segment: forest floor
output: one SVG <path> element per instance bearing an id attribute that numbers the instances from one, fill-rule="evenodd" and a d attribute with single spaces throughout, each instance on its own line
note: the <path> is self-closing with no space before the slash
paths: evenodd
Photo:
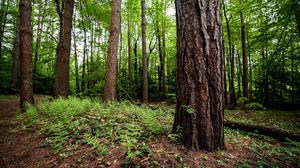
<path id="1" fill-rule="evenodd" d="M 85 116 L 77 115 L 72 116 L 69 125 L 76 124 L 71 130 L 77 129 L 77 131 L 69 132 L 65 135 L 59 135 L 60 139 L 67 137 L 63 142 L 56 142 L 58 136 L 40 130 L 51 128 L 56 123 L 52 119 L 50 125 L 45 124 L 46 120 L 39 118 L 42 122 L 33 124 L 30 122 L 23 122 L 18 119 L 18 112 L 19 102 L 15 96 L 11 98 L 0 99 L 0 168 L 21 167 L 213 167 L 300 167 L 300 144 L 297 142 L 281 142 L 271 138 L 254 134 L 250 134 L 240 131 L 225 129 L 225 134 L 226 150 L 210 153 L 202 151 L 195 152 L 191 151 L 176 143 L 176 136 L 166 132 L 155 134 L 150 132 L 148 139 L 144 140 L 145 136 L 140 139 L 141 134 L 137 135 L 134 131 L 128 130 L 129 124 L 123 123 L 129 120 L 126 115 L 120 112 L 125 106 L 116 104 L 121 108 L 116 109 L 111 107 L 97 107 L 88 102 L 90 109 L 90 113 L 83 113 Z M 91 135 L 82 127 L 88 125 L 92 128 L 100 133 L 109 131 L 101 126 L 98 122 L 109 123 L 114 120 L 113 129 L 109 138 L 105 133 L 105 136 L 98 136 L 101 141 L 85 135 Z M 118 112 L 113 114 L 118 117 L 110 119 L 109 113 L 99 114 L 95 112 L 105 108 Z M 61 113 L 52 102 L 47 105 L 38 108 L 53 110 Z M 147 121 L 138 121 L 138 117 L 133 120 L 135 124 L 132 129 L 135 130 L 139 128 L 144 129 L 143 125 L 138 125 L 138 123 Z M 167 129 L 171 127 L 172 120 L 159 120 L 163 125 L 167 125 Z M 126 110 L 133 110 L 141 111 L 140 107 L 131 107 Z M 39 102 L 43 102 L 43 96 L 34 98 Z M 122 136 L 120 132 L 126 134 L 127 141 L 122 140 Z M 236 112 L 232 112 L 229 116 L 237 116 Z M 62 128 L 58 133 L 64 132 L 67 128 Z M 127 116 L 138 115 L 138 113 L 131 113 Z M 87 139 L 85 143 L 82 143 L 83 138 Z M 78 104 L 75 99 L 75 102 L 66 102 Z M 152 129 L 151 125 L 145 128 Z M 66 108 L 61 108 L 65 111 L 69 110 Z M 77 125 L 79 123 L 86 123 L 83 125 Z M 79 106 L 85 106 L 84 102 Z M 106 151 L 103 152 L 103 145 Z M 64 106 L 63 102 L 59 102 Z M 151 122 L 155 122 L 151 118 Z M 127 128 L 122 126 L 125 124 Z M 55 131 L 56 127 L 51 131 Z"/>

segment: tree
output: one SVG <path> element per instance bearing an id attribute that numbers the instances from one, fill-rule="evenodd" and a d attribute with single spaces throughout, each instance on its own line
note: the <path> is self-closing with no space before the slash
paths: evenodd
<path id="1" fill-rule="evenodd" d="M 214 0 L 209 1 L 203 0 L 194 0 L 190 1 L 180 0 L 176 0 L 177 44 L 177 74 L 176 78 L 177 82 L 177 95 L 176 110 L 172 133 L 181 133 L 181 143 L 192 150 L 201 150 L 211 151 L 225 148 L 224 141 L 223 119 L 224 107 L 224 63 L 222 41 L 222 29 L 220 13 L 220 0 Z"/>
<path id="2" fill-rule="evenodd" d="M 104 97 L 104 101 L 111 101 L 115 100 L 116 96 L 116 88 L 117 80 L 116 82 L 117 62 L 118 48 L 120 29 L 120 16 L 121 0 L 113 0 L 112 3 L 112 11 L 110 29 L 109 39 L 108 50 L 107 62 L 106 67 L 105 80 Z"/>
<path id="3" fill-rule="evenodd" d="M 246 30 L 245 26 L 244 19 L 243 11 L 241 9 L 240 13 L 241 31 L 242 49 L 242 53 L 243 71 L 242 79 L 243 93 L 243 97 L 248 98 L 248 68 L 247 55 L 246 50 L 247 52 L 246 45 Z M 242 2 L 244 1 L 240 0 L 240 3 L 244 3 Z"/>
<path id="4" fill-rule="evenodd" d="M 74 0 L 63 0 L 61 5 L 59 0 L 55 0 L 57 13 L 58 13 L 60 21 L 60 27 L 59 42 L 56 49 L 56 64 L 55 71 L 54 92 L 54 96 L 61 96 L 65 97 L 69 95 L 69 64 L 71 45 L 71 38 L 72 20 L 73 14 Z"/>
<path id="5" fill-rule="evenodd" d="M 20 68 L 20 16 L 18 16 L 16 23 L 16 33 L 14 41 L 13 52 L 13 57 L 11 73 L 11 86 L 12 92 L 16 92 L 18 89 L 18 79 Z"/>
<path id="6" fill-rule="evenodd" d="M 19 4 L 20 14 L 20 73 L 21 77 L 20 86 L 21 86 L 20 93 L 20 104 L 21 110 L 24 110 L 26 102 L 27 103 L 34 104 L 33 91 L 33 83 L 32 62 L 32 28 L 31 21 L 32 5 L 32 1 L 30 0 L 20 0 Z"/>
<path id="7" fill-rule="evenodd" d="M 141 0 L 141 17 L 142 35 L 142 57 L 143 75 L 143 94 L 142 101 L 143 103 L 147 103 L 148 101 L 148 68 L 147 59 L 146 42 L 146 26 L 145 9 L 145 0 Z"/>

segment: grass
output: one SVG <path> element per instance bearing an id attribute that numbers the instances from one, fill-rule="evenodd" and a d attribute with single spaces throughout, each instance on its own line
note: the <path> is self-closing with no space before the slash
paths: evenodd
<path id="1" fill-rule="evenodd" d="M 30 129 L 37 129 L 45 138 L 40 147 L 51 146 L 54 151 L 59 154 L 62 159 L 76 157 L 76 163 L 82 164 L 87 157 L 97 158 L 96 161 L 101 162 L 106 166 L 110 166 L 113 162 L 121 160 L 124 167 L 148 163 L 159 166 L 166 165 L 175 165 L 183 167 L 191 166 L 197 159 L 197 165 L 204 167 L 209 167 L 213 164 L 222 167 L 229 165 L 237 167 L 295 167 L 300 166 L 298 162 L 300 154 L 300 143 L 292 141 L 281 143 L 271 138 L 254 134 L 251 134 L 240 131 L 225 129 L 225 139 L 228 150 L 224 151 L 218 151 L 214 153 L 187 153 L 184 149 L 180 150 L 181 146 L 175 144 L 181 138 L 174 134 L 170 134 L 170 132 L 173 120 L 174 110 L 170 109 L 166 109 L 162 110 L 158 108 L 154 110 L 149 107 L 141 105 L 141 106 L 134 105 L 128 102 L 101 103 L 97 100 L 89 99 L 81 99 L 74 97 L 66 99 L 61 98 L 44 100 L 35 107 L 27 105 L 27 113 L 18 115 L 18 119 L 23 122 L 23 128 Z M 258 123 L 263 120 L 268 124 L 274 122 L 281 123 L 287 127 L 284 128 L 294 130 L 295 126 L 284 120 L 289 119 L 293 119 L 292 113 L 276 112 L 253 112 L 243 113 L 236 111 L 226 111 L 225 116 L 230 119 L 245 122 Z M 166 138 L 168 142 L 161 141 Z"/>

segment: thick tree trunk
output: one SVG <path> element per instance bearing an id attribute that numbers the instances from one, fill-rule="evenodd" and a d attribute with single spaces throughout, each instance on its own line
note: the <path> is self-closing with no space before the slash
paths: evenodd
<path id="1" fill-rule="evenodd" d="M 33 91 L 33 84 L 32 63 L 32 27 L 31 23 L 32 5 L 32 1 L 30 0 L 20 0 L 19 6 L 20 10 L 20 71 L 21 75 L 20 86 L 21 86 L 20 93 L 20 107 L 22 111 L 24 110 L 26 102 L 27 103 L 34 104 Z"/>
<path id="2" fill-rule="evenodd" d="M 106 68 L 105 80 L 104 97 L 103 96 L 104 101 L 111 101 L 115 100 L 116 96 L 116 86 L 117 82 L 116 80 L 117 64 L 118 48 L 120 29 L 120 16 L 121 0 L 113 0 L 112 3 L 112 13 L 110 27 L 110 31 L 108 47 L 108 54 Z"/>
<path id="3" fill-rule="evenodd" d="M 176 112 L 173 127 L 173 133 L 180 132 L 182 136 L 181 141 L 182 144 L 193 150 L 201 150 L 212 151 L 225 148 L 224 139 L 223 121 L 224 105 L 224 63 L 222 37 L 222 28 L 220 10 L 220 0 L 192 0 L 188 1 L 184 0 L 176 0 L 177 42 L 177 97 Z"/>
<path id="4" fill-rule="evenodd" d="M 19 90 L 18 87 L 18 79 L 20 71 L 20 16 L 17 17 L 16 26 L 16 33 L 14 41 L 13 52 L 13 60 L 12 64 L 11 79 L 11 88 L 13 93 L 17 92 Z"/>
<path id="5" fill-rule="evenodd" d="M 246 45 L 246 33 L 244 19 L 243 13 L 241 10 L 240 15 L 241 29 L 241 33 L 242 49 L 242 54 L 243 70 L 242 80 L 243 92 L 243 97 L 248 98 L 249 98 L 248 93 L 248 68 L 247 55 L 246 50 L 247 52 Z"/>
<path id="6" fill-rule="evenodd" d="M 69 63 L 71 47 L 71 38 L 72 20 L 73 14 L 74 0 L 63 0 L 62 8 L 60 10 L 60 6 L 58 0 L 56 0 L 57 4 L 57 11 L 59 15 L 60 19 L 60 31 L 59 42 L 56 51 L 56 66 L 55 75 L 54 92 L 54 96 L 60 96 L 67 97 L 69 94 Z"/>
<path id="7" fill-rule="evenodd" d="M 143 103 L 147 103 L 148 101 L 148 68 L 147 59 L 146 42 L 146 26 L 145 9 L 145 0 L 141 0 L 141 17 L 142 35 L 142 57 L 143 75 L 143 94 L 142 101 Z"/>

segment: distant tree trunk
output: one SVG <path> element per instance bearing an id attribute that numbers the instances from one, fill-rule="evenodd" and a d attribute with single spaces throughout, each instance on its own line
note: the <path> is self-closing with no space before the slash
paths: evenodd
<path id="1" fill-rule="evenodd" d="M 141 17 L 142 35 L 142 57 L 143 75 L 143 94 L 142 101 L 143 103 L 147 103 L 148 101 L 148 68 L 147 59 L 146 42 L 146 26 L 145 9 L 145 0 L 141 0 Z"/>
<path id="2" fill-rule="evenodd" d="M 291 80 L 291 84 L 292 96 L 291 94 L 292 100 L 292 104 L 296 103 L 295 102 L 294 87 L 294 47 L 292 42 L 291 47 L 292 51 L 291 58 L 291 62 L 292 66 L 291 64 L 292 68 Z"/>
<path id="3" fill-rule="evenodd" d="M 243 70 L 242 82 L 243 90 L 243 97 L 248 98 L 249 98 L 248 93 L 248 68 L 247 55 L 246 50 L 247 52 L 246 45 L 246 33 L 244 19 L 243 13 L 241 10 L 240 14 L 241 30 L 242 49 L 242 54 Z M 239 1 L 242 2 L 242 0 Z"/>
<path id="4" fill-rule="evenodd" d="M 18 79 L 20 71 L 20 16 L 18 15 L 16 23 L 16 33 L 14 41 L 13 50 L 13 55 L 12 70 L 11 74 L 12 78 L 11 83 L 11 88 L 13 93 L 17 92 L 19 90 L 18 87 Z"/>
<path id="5" fill-rule="evenodd" d="M 240 59 L 240 54 L 241 53 L 237 52 L 237 56 L 236 61 L 238 65 L 237 68 L 237 73 L 238 71 L 237 75 L 238 79 L 237 77 L 238 83 L 238 88 L 237 99 L 241 98 L 241 79 L 242 69 L 242 65 Z M 235 47 L 234 44 L 233 47 Z"/>
<path id="6" fill-rule="evenodd" d="M 293 12 L 295 16 L 295 18 L 298 30 L 298 34 L 300 37 L 300 5 L 299 0 L 291 0 L 292 3 L 291 4 Z"/>
<path id="7" fill-rule="evenodd" d="M 224 63 L 222 39 L 222 28 L 220 10 L 220 0 L 194 0 L 190 1 L 180 0 L 176 0 L 177 26 L 177 75 L 176 79 L 177 83 L 177 100 L 175 118 L 173 126 L 173 133 L 181 132 L 181 143 L 189 148 L 193 150 L 201 150 L 212 151 L 225 148 L 224 139 L 223 121 L 224 105 Z"/>
<path id="8" fill-rule="evenodd" d="M 232 105 L 237 106 L 236 96 L 235 95 L 234 78 L 234 47 L 232 47 L 231 37 L 231 33 L 230 29 L 229 20 L 227 16 L 227 13 L 225 5 L 224 0 L 222 0 L 223 9 L 224 13 L 225 21 L 226 19 L 227 33 L 228 39 L 229 51 L 230 69 L 230 78 L 229 82 L 230 102 Z"/>
<path id="9" fill-rule="evenodd" d="M 94 70 L 93 65 L 94 67 L 93 62 L 93 55 L 94 39 L 94 26 L 92 20 L 90 23 L 91 32 L 90 35 L 91 33 L 90 46 L 90 65 L 89 69 L 90 75 L 89 79 L 88 83 L 89 81 L 89 86 L 92 88 L 94 84 Z"/>
<path id="10" fill-rule="evenodd" d="M 162 27 L 162 60 L 161 64 L 162 78 L 162 92 L 163 96 L 165 96 L 166 90 L 166 77 L 165 73 L 166 51 L 166 21 L 165 17 L 166 19 L 167 1 L 165 0 L 163 2 L 163 10 Z"/>
<path id="11" fill-rule="evenodd" d="M 37 81 L 36 81 L 38 76 L 37 71 L 39 56 L 39 50 L 41 42 L 41 30 L 43 26 L 44 22 L 44 16 L 45 12 L 44 8 L 44 4 L 38 3 L 39 7 L 39 11 L 37 23 L 38 24 L 36 36 L 36 42 L 34 56 L 33 73 L 35 81 L 34 82 L 34 92 L 37 92 Z"/>
<path id="12" fill-rule="evenodd" d="M 76 32 L 75 34 L 75 29 L 73 29 L 73 38 L 74 42 L 73 44 L 74 50 L 75 66 L 75 76 L 76 80 L 75 78 L 76 84 L 76 92 L 77 94 L 80 93 L 79 75 L 78 64 L 77 46 L 76 41 L 77 43 Z M 75 27 L 76 23 L 76 13 L 74 14 L 73 27 Z"/>
<path id="13" fill-rule="evenodd" d="M 8 1 L 4 0 L 3 0 L 0 5 L 1 5 L 1 9 L 0 11 L 1 11 L 0 15 L 1 13 L 0 17 L 1 21 L 0 19 L 0 60 L 2 57 L 2 43 L 5 29 L 7 20 L 7 15 L 9 14 L 5 11 L 7 10 L 2 8 L 8 8 L 8 4 L 5 3 Z M 5 12 L 2 12 L 3 11 Z"/>
<path id="14" fill-rule="evenodd" d="M 132 60 L 131 55 L 131 25 L 130 14 L 128 14 L 127 29 L 128 27 L 127 34 L 128 32 L 127 36 L 128 53 L 128 73 L 129 89 L 129 95 L 132 96 L 133 90 L 133 82 L 132 67 L 131 58 Z"/>
<path id="15" fill-rule="evenodd" d="M 56 8 L 60 19 L 60 31 L 59 42 L 56 51 L 56 66 L 55 75 L 54 92 L 54 96 L 60 96 L 67 97 L 69 94 L 69 64 L 71 45 L 71 38 L 72 20 L 73 14 L 74 0 L 63 0 L 62 4 L 62 8 L 59 0 L 55 0 L 56 4 Z"/>
<path id="16" fill-rule="evenodd" d="M 138 75 L 139 77 L 138 73 L 139 75 L 138 68 L 138 57 L 137 53 L 138 45 L 138 41 L 136 38 L 134 45 L 134 73 L 135 71 L 134 75 L 134 79 L 135 83 L 134 81 L 135 96 L 139 95 L 137 93 Z"/>
<path id="17" fill-rule="evenodd" d="M 32 27 L 31 23 L 32 5 L 32 1 L 30 0 L 20 0 L 19 4 L 20 14 L 20 71 L 21 75 L 20 86 L 21 86 L 20 93 L 20 107 L 23 112 L 24 110 L 26 102 L 27 103 L 34 104 L 33 91 L 33 84 L 32 63 Z"/>
<path id="18" fill-rule="evenodd" d="M 118 48 L 120 29 L 120 16 L 121 0 L 112 0 L 112 11 L 110 27 L 110 32 L 108 46 L 108 52 L 106 68 L 105 80 L 104 97 L 103 96 L 104 101 L 114 101 L 116 97 L 116 80 L 117 62 Z"/>

